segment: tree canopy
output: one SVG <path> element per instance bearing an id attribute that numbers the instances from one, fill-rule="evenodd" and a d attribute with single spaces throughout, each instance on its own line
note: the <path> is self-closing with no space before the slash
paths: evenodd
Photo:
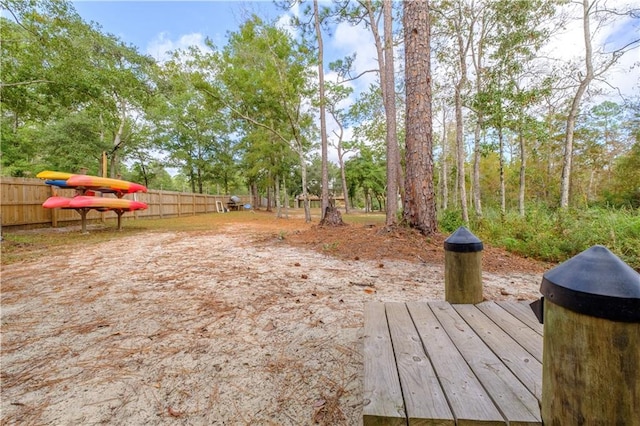
<path id="1" fill-rule="evenodd" d="M 567 23 L 567 11 L 575 14 L 586 39 L 594 42 L 609 22 L 638 22 L 632 8 L 617 3 L 615 11 L 599 0 L 584 0 L 578 4 L 543 0 L 479 2 L 468 0 L 431 0 L 425 18 L 432 35 L 427 47 L 413 46 L 401 30 L 404 18 L 415 19 L 421 8 L 388 7 L 378 1 L 335 0 L 315 8 L 313 2 L 284 2 L 283 10 L 302 3 L 309 12 L 288 28 L 252 14 L 220 45 L 174 51 L 170 59 L 160 63 L 79 16 L 70 2 L 51 0 L 2 0 L 0 82 L 2 175 L 29 177 L 46 168 L 74 172 L 85 166 L 93 174 L 103 173 L 100 159 L 105 152 L 110 160 L 107 174 L 142 181 L 151 188 L 182 189 L 184 181 L 193 192 L 248 192 L 269 200 L 269 206 L 290 205 L 292 197 L 337 196 L 338 187 L 354 207 L 387 211 L 387 224 L 395 224 L 397 209 L 407 209 L 404 175 L 416 167 L 406 154 L 414 153 L 419 124 L 433 129 L 432 172 L 439 209 L 455 204 L 467 221 L 469 207 L 480 217 L 485 205 L 525 213 L 528 205 L 541 203 L 552 207 L 601 203 L 638 207 L 638 96 L 624 96 L 606 83 L 608 73 L 630 51 L 640 46 L 637 37 L 609 38 L 607 46 L 586 43 L 580 60 L 565 58 L 550 60 L 544 51 Z M 359 52 L 325 61 L 318 52 L 323 37 L 331 37 L 346 24 L 366 32 L 375 46 L 377 66 L 370 69 L 357 68 Z M 415 99 L 415 83 L 433 90 L 432 118 L 420 112 L 404 120 L 408 99 Z M 422 72 L 416 81 L 407 78 L 418 68 L 408 55 L 431 59 L 431 78 Z M 323 138 L 337 170 L 321 162 L 320 186 L 315 172 Z M 374 83 L 363 89 L 358 81 L 375 74 Z M 325 125 L 320 124 L 320 106 L 326 110 Z"/>

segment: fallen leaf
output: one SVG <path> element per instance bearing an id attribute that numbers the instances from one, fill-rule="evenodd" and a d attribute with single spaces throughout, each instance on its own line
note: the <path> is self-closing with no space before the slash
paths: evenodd
<path id="1" fill-rule="evenodd" d="M 273 323 L 273 322 L 270 321 L 263 329 L 263 331 L 271 331 L 275 330 L 276 327 L 275 326 Z"/>
<path id="2" fill-rule="evenodd" d="M 180 417 L 183 413 L 173 410 L 169 405 L 167 412 L 168 410 L 169 415 L 173 417 Z"/>

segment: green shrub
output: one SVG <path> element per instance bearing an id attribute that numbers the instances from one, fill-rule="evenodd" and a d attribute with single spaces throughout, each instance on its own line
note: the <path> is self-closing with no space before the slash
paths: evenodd
<path id="1" fill-rule="evenodd" d="M 486 208 L 482 218 L 472 217 L 469 226 L 472 232 L 482 240 L 491 245 L 505 248 L 513 253 L 551 262 L 560 262 L 570 258 L 594 245 L 603 245 L 636 270 L 640 270 L 640 213 L 638 209 L 618 209 L 598 207 L 570 210 L 552 210 L 543 205 L 533 205 L 526 212 L 524 218 L 515 211 L 502 215 L 498 209 Z M 462 224 L 460 212 L 448 210 L 440 214 L 440 227 L 444 233 L 450 233 Z"/>
<path id="2" fill-rule="evenodd" d="M 461 226 L 463 226 L 462 216 L 460 211 L 456 210 L 447 209 L 438 213 L 438 225 L 442 233 L 448 234 L 453 232 Z"/>

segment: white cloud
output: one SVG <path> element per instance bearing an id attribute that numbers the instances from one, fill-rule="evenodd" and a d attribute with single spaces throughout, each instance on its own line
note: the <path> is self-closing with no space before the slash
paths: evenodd
<path id="1" fill-rule="evenodd" d="M 344 22 L 336 26 L 333 37 L 330 41 L 330 47 L 335 53 L 335 59 L 356 53 L 356 58 L 354 62 L 354 76 L 365 71 L 378 69 L 377 53 L 373 36 L 370 30 Z M 368 73 L 363 75 L 360 79 L 354 82 L 354 86 L 363 90 L 376 83 L 378 78 L 376 73 Z"/>
<path id="2" fill-rule="evenodd" d="M 555 64 L 565 69 L 569 69 L 569 63 L 576 64 L 582 71 L 585 66 L 585 47 L 581 9 L 580 5 L 571 4 L 564 9 L 571 17 L 563 31 L 554 35 L 548 44 L 542 49 L 542 53 L 551 58 Z M 598 55 L 602 52 L 611 52 L 625 45 L 633 36 L 637 34 L 638 20 L 616 18 L 616 20 L 600 27 L 592 20 L 590 24 L 594 63 L 594 67 L 611 57 L 609 55 Z M 595 80 L 591 87 L 595 89 L 603 89 L 608 92 L 613 92 L 616 87 L 626 97 L 638 92 L 640 81 L 640 74 L 638 70 L 640 58 L 640 47 L 625 54 L 604 76 L 607 84 Z M 619 102 L 619 98 L 614 100 Z"/>
<path id="3" fill-rule="evenodd" d="M 186 49 L 192 46 L 197 46 L 200 50 L 205 51 L 209 50 L 205 43 L 205 36 L 200 33 L 193 33 L 182 35 L 177 39 L 175 40 L 170 39 L 168 33 L 163 32 L 159 34 L 147 45 L 146 52 L 148 54 L 155 58 L 159 62 L 164 62 L 170 59 L 170 52 L 180 49 Z"/>

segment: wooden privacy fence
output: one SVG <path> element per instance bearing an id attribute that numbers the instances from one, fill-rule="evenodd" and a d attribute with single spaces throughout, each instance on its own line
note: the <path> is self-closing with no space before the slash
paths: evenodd
<path id="1" fill-rule="evenodd" d="M 57 195 L 71 197 L 75 195 L 75 190 L 56 188 L 45 184 L 43 180 L 37 179 L 1 177 L 0 191 L 1 223 L 2 227 L 21 226 L 57 226 L 79 221 L 81 216 L 73 210 L 61 209 L 46 209 L 42 207 L 42 203 L 55 192 Z M 148 209 L 124 214 L 124 218 L 167 218 L 217 212 L 221 206 L 226 208 L 230 195 L 214 195 L 155 190 L 151 190 L 147 193 L 127 194 L 125 198 L 141 201 L 148 205 Z M 92 209 L 87 216 L 89 220 L 118 218 L 114 212 L 101 213 Z M 248 197 L 240 197 L 243 204 L 249 202 Z M 115 197 L 111 194 L 104 194 L 108 197 Z"/>

